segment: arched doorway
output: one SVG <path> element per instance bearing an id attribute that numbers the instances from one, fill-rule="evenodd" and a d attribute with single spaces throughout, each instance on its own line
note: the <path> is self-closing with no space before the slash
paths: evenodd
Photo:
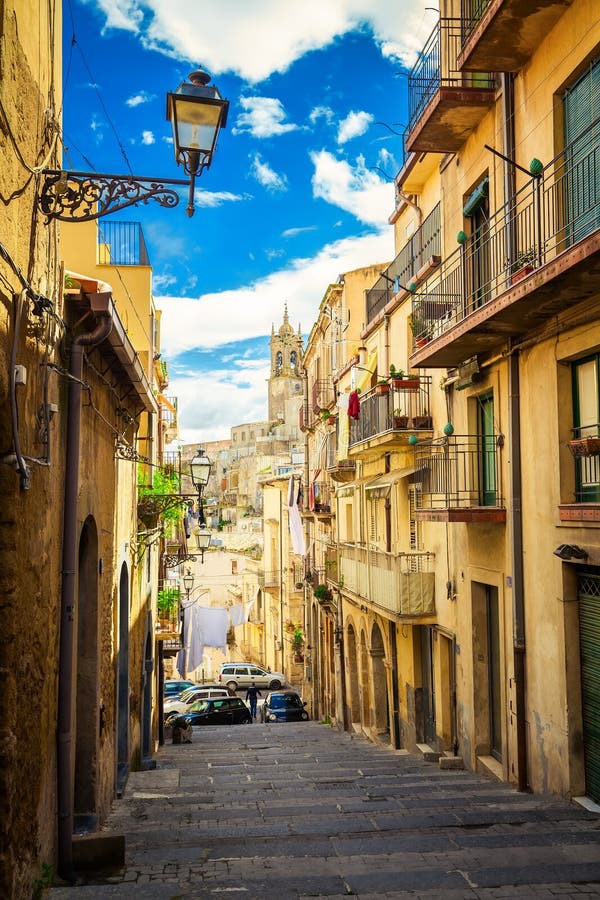
<path id="1" fill-rule="evenodd" d="M 349 694 L 348 698 L 350 709 L 350 719 L 352 723 L 360 723 L 360 703 L 357 652 L 357 647 L 356 634 L 353 625 L 349 624 L 347 630 L 347 657 L 349 669 Z"/>
<path id="2" fill-rule="evenodd" d="M 369 657 L 365 633 L 362 629 L 360 643 L 360 676 L 361 698 L 361 719 L 363 727 L 369 727 L 371 724 L 369 672 Z"/>
<path id="3" fill-rule="evenodd" d="M 117 794 L 120 794 L 124 786 L 129 767 L 129 576 L 127 564 L 123 562 L 119 583 L 119 613 L 118 636 L 117 675 Z"/>
<path id="4" fill-rule="evenodd" d="M 383 637 L 379 626 L 376 622 L 372 627 L 370 652 L 371 658 L 373 691 L 374 695 L 373 718 L 373 726 L 378 736 L 389 741 L 390 736 L 389 727 L 389 714 L 386 669 L 384 663 L 385 651 Z"/>
<path id="5" fill-rule="evenodd" d="M 142 755 L 143 759 L 149 759 L 152 753 L 151 740 L 152 689 L 152 674 L 154 667 L 152 655 L 152 641 L 150 628 L 148 629 L 145 644 L 144 663 L 142 693 Z"/>
<path id="6" fill-rule="evenodd" d="M 86 831 L 95 827 L 96 813 L 98 739 L 99 727 L 98 667 L 98 534 L 94 519 L 90 516 L 85 521 L 80 535 L 78 559 L 76 689 L 75 756 L 74 794 L 73 803 L 75 831 Z"/>

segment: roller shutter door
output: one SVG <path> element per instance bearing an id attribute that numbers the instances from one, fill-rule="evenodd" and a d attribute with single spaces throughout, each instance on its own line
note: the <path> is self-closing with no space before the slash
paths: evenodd
<path id="1" fill-rule="evenodd" d="M 596 802 L 600 804 L 600 575 L 587 573 L 579 575 L 578 586 L 580 633 L 581 671 L 583 725 L 586 789 L 586 795 Z"/>

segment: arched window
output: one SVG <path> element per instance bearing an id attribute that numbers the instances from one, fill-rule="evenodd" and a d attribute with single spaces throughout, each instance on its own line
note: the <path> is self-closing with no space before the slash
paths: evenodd
<path id="1" fill-rule="evenodd" d="M 275 370 L 276 374 L 280 374 L 282 370 L 283 362 L 282 352 L 278 351 L 276 355 L 276 359 Z"/>
<path id="2" fill-rule="evenodd" d="M 296 351 L 291 351 L 290 356 L 290 367 L 295 370 L 297 357 Z"/>

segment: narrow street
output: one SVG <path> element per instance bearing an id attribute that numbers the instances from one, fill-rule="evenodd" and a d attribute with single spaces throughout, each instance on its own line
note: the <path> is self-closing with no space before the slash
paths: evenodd
<path id="1" fill-rule="evenodd" d="M 192 745 L 167 745 L 158 753 L 156 770 L 131 774 L 123 800 L 116 800 L 106 830 L 126 835 L 126 870 L 98 883 L 50 890 L 51 900 L 98 898 L 202 898 L 227 894 L 257 900 L 315 897 L 378 897 L 459 898 L 600 897 L 600 821 L 596 815 L 556 798 L 519 794 L 506 785 L 464 771 L 446 770 L 401 751 L 396 752 L 315 722 L 275 726 L 261 725 L 196 729 Z"/>

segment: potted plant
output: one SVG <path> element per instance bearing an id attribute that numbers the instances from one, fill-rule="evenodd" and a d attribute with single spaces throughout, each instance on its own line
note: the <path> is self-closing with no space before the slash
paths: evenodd
<path id="1" fill-rule="evenodd" d="M 518 253 L 511 265 L 511 284 L 515 284 L 534 271 L 535 255 L 533 248 L 531 248 L 526 251 Z"/>
<path id="2" fill-rule="evenodd" d="M 414 376 L 405 376 L 404 369 L 396 369 L 393 363 L 390 367 L 390 377 L 391 385 L 394 390 L 418 390 L 420 383 L 420 379 L 418 375 Z"/>
<path id="3" fill-rule="evenodd" d="M 404 415 L 400 409 L 394 409 L 393 414 L 393 429 L 406 429 L 408 426 L 409 416 Z"/>
<path id="4" fill-rule="evenodd" d="M 295 656 L 301 654 L 303 649 L 305 637 L 304 636 L 304 631 L 300 625 L 296 625 L 293 631 L 291 645 L 292 643 L 292 650 Z"/>
<path id="5" fill-rule="evenodd" d="M 377 383 L 376 382 L 375 389 L 375 393 L 378 395 L 387 395 L 390 389 L 390 385 L 387 379 L 381 377 Z"/>
<path id="6" fill-rule="evenodd" d="M 588 457 L 600 455 L 600 435 L 591 435 L 593 436 L 578 437 L 571 440 L 567 443 L 574 458 Z"/>
<path id="7" fill-rule="evenodd" d="M 171 587 L 159 589 L 157 597 L 157 610 L 159 620 L 163 622 L 169 622 L 172 618 L 177 609 L 181 596 L 180 588 Z"/>
<path id="8" fill-rule="evenodd" d="M 333 599 L 333 595 L 331 591 L 326 584 L 319 584 L 313 591 L 315 598 L 321 602 L 331 603 Z"/>
<path id="9" fill-rule="evenodd" d="M 423 317 L 413 314 L 410 325 L 416 348 L 424 347 L 431 339 L 431 335 L 428 330 L 428 323 Z"/>

